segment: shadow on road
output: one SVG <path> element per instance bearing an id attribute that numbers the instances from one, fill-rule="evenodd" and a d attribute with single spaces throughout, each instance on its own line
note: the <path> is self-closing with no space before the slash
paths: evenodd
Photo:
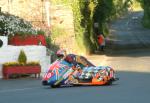
<path id="1" fill-rule="evenodd" d="M 47 86 L 43 89 L 48 89 L 46 90 L 51 89 L 55 90 L 58 89 L 56 90 L 67 89 L 79 89 L 90 88 L 88 89 L 93 88 L 111 88 L 109 87 L 114 88 L 120 87 L 125 89 L 126 88 L 127 90 L 126 85 L 128 88 L 129 84 L 131 87 L 139 86 L 144 87 L 145 85 L 150 86 L 150 83 L 148 82 L 150 79 L 150 73 L 142 72 L 138 72 L 122 71 L 117 71 L 117 75 L 115 76 L 119 77 L 119 80 L 115 82 L 111 85 L 95 86 L 62 86 L 58 88 L 52 88 L 49 86 Z"/>
<path id="2" fill-rule="evenodd" d="M 104 53 L 100 53 L 99 55 L 104 55 L 114 57 L 136 57 L 134 58 L 139 57 L 150 57 L 150 49 L 128 49 L 126 50 L 106 50 L 106 52 Z M 99 54 L 95 54 L 97 55 Z"/>

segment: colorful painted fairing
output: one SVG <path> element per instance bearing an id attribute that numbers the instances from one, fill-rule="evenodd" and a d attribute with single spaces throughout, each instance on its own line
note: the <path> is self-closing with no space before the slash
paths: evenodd
<path id="1" fill-rule="evenodd" d="M 53 85 L 60 79 L 62 78 L 64 79 L 61 81 L 61 84 L 64 84 L 64 81 L 68 78 L 64 78 L 62 77 L 64 77 L 67 72 L 68 71 L 72 69 L 71 66 L 72 68 L 72 64 L 69 63 L 63 60 L 64 61 L 58 60 L 55 61 L 55 62 L 50 65 L 50 67 L 44 76 L 43 81 L 45 81 L 45 85 Z"/>
<path id="2" fill-rule="evenodd" d="M 45 85 L 49 85 L 53 87 L 57 87 L 61 85 L 100 85 L 111 84 L 112 82 L 112 81 L 116 80 L 114 73 L 114 71 L 111 67 L 107 66 L 88 67 L 78 68 L 72 68 L 73 65 L 63 60 L 57 60 L 53 63 L 52 63 L 50 67 L 43 78 L 42 82 L 44 86 Z M 80 64 L 79 65 L 80 67 Z"/>

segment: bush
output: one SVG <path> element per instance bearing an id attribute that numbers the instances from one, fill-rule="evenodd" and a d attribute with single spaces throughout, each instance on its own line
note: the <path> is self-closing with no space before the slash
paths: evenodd
<path id="1" fill-rule="evenodd" d="M 29 66 L 36 66 L 41 64 L 37 61 L 29 61 L 31 62 L 27 62 L 26 65 Z"/>
<path id="2" fill-rule="evenodd" d="M 79 48 L 79 52 L 86 53 L 91 53 L 95 51 L 97 47 L 97 37 L 96 37 L 93 24 L 96 22 L 99 24 L 98 30 L 106 35 L 110 34 L 109 33 L 108 22 L 117 17 L 123 14 L 123 12 L 126 12 L 129 5 L 128 5 L 131 0 L 53 0 L 53 3 L 56 4 L 61 4 L 63 3 L 69 5 L 70 3 L 72 8 L 74 19 L 74 24 L 75 38 L 77 42 Z M 58 34 L 60 33 L 55 33 Z"/>
<path id="3" fill-rule="evenodd" d="M 37 30 L 37 34 L 44 35 L 46 33 L 42 30 Z"/>
<path id="4" fill-rule="evenodd" d="M 21 62 L 21 64 L 18 62 L 7 62 L 2 65 L 5 66 L 37 66 L 38 65 L 39 67 L 40 63 L 37 61 L 31 61 L 29 62 L 25 63 L 27 64 L 22 64 Z"/>
<path id="5" fill-rule="evenodd" d="M 12 15 L 7 13 L 0 13 L 0 31 L 1 35 L 5 35 L 9 36 L 10 35 L 14 35 L 18 33 L 18 34 L 24 32 L 22 33 L 31 34 L 36 34 L 36 32 L 37 32 L 35 28 L 33 28 L 31 23 L 27 21 L 23 20 L 25 19 L 20 18 L 17 16 Z"/>
<path id="6" fill-rule="evenodd" d="M 21 49 L 18 59 L 19 64 L 26 64 L 27 60 L 27 58 L 25 52 L 22 50 Z"/>
<path id="7" fill-rule="evenodd" d="M 141 3 L 143 10 L 144 8 L 144 14 L 142 22 L 144 27 L 149 28 L 150 28 L 150 4 L 149 0 L 137 0 Z"/>
<path id="8" fill-rule="evenodd" d="M 35 34 L 33 35 L 39 34 L 43 34 L 44 36 L 45 32 L 44 31 L 40 29 L 34 28 L 30 22 L 23 19 L 17 16 L 9 14 L 10 13 L 2 13 L 1 11 L 0 16 L 0 35 L 4 35 L 9 36 L 18 34 L 19 35 L 24 35 L 28 34 L 32 35 Z"/>
<path id="9" fill-rule="evenodd" d="M 18 63 L 18 62 L 7 62 L 3 64 L 3 66 L 20 66 L 21 64 Z M 23 65 L 23 64 L 22 65 Z"/>

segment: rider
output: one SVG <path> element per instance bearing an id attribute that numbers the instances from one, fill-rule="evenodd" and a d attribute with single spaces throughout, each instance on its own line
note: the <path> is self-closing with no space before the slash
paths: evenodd
<path id="1" fill-rule="evenodd" d="M 68 62 L 73 64 L 74 67 L 77 67 L 79 65 L 77 64 L 82 64 L 84 66 L 94 66 L 95 68 L 95 65 L 94 65 L 85 58 L 85 57 L 73 54 L 67 54 L 66 50 L 58 50 L 56 54 L 57 56 L 58 57 Z"/>
<path id="2" fill-rule="evenodd" d="M 58 50 L 56 54 L 58 58 L 59 58 L 73 64 L 73 68 L 75 71 L 77 71 L 75 70 L 80 71 L 76 73 L 83 72 L 80 70 L 83 68 L 79 67 L 78 69 L 78 64 L 80 64 L 84 66 L 85 67 L 95 67 L 95 65 L 94 65 L 85 58 L 85 57 L 73 54 L 67 54 L 66 50 Z M 110 75 L 111 80 L 113 80 L 114 76 L 114 72 L 112 68 L 106 68 L 106 69 L 102 69 L 101 73 L 103 71 L 108 72 L 105 70 L 107 69 L 109 73 L 109 74 L 106 75 Z M 71 75 L 74 75 L 75 74 L 75 72 L 73 72 L 74 74 Z M 79 76 L 74 76 L 77 77 Z M 76 75 L 78 75 L 77 73 Z"/>

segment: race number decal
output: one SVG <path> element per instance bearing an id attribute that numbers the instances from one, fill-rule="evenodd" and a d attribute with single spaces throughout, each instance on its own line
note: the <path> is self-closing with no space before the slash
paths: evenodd
<path id="1" fill-rule="evenodd" d="M 51 78 L 52 77 L 52 73 L 48 73 L 47 76 L 47 78 Z"/>
<path id="2" fill-rule="evenodd" d="M 53 76 L 53 73 L 48 73 L 44 76 L 45 80 L 47 80 Z"/>

